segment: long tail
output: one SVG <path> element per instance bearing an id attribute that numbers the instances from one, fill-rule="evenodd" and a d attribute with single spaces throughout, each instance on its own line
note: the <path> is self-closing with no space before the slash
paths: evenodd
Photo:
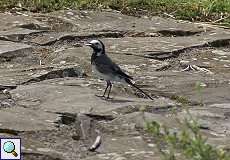
<path id="1" fill-rule="evenodd" d="M 145 92 L 138 87 L 132 83 L 130 79 L 126 78 L 125 81 L 130 85 L 137 89 L 150 99 L 153 100 L 153 98 Z"/>

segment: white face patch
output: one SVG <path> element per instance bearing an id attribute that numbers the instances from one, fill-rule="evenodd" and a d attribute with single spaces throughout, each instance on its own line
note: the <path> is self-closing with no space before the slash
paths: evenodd
<path id="1" fill-rule="evenodd" d="M 93 40 L 88 43 L 92 44 L 97 48 L 99 49 L 97 50 L 103 50 L 103 44 L 101 44 L 101 42 L 97 40 Z M 97 56 L 99 56 L 102 54 L 100 53 L 98 54 L 101 54 Z"/>
<path id="2" fill-rule="evenodd" d="M 94 44 L 99 43 L 100 43 L 98 40 L 93 40 L 88 43 Z"/>

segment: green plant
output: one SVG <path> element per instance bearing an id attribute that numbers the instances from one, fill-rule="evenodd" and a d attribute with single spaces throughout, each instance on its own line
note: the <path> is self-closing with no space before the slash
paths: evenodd
<path id="1" fill-rule="evenodd" d="M 200 131 L 199 126 L 196 121 L 195 121 L 191 119 L 185 119 L 181 124 L 182 128 L 176 132 L 171 132 L 173 131 L 169 128 L 164 126 L 154 121 L 152 122 L 147 123 L 146 127 L 147 131 L 153 135 L 154 139 L 157 143 L 157 147 L 165 160 L 174 160 L 184 158 L 191 160 L 230 160 L 230 156 L 224 151 L 222 149 L 218 149 L 214 147 L 207 143 L 207 139 L 203 137 Z M 176 156 L 179 155 L 181 156 Z"/>

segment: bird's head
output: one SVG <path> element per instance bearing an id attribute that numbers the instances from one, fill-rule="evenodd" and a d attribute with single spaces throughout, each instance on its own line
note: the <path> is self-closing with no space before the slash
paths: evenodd
<path id="1" fill-rule="evenodd" d="M 92 40 L 84 45 L 91 47 L 94 51 L 94 53 L 98 56 L 102 54 L 105 54 L 105 47 L 102 41 L 98 40 Z"/>

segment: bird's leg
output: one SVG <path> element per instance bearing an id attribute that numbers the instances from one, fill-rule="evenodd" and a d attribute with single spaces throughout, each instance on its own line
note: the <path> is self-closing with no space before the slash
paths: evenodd
<path id="1" fill-rule="evenodd" d="M 96 95 L 97 97 L 101 97 L 101 98 L 105 97 L 106 92 L 109 86 L 108 80 L 107 82 L 106 80 L 107 84 L 107 85 L 103 94 L 104 95 Z"/>
<path id="2" fill-rule="evenodd" d="M 107 99 L 111 98 L 109 96 L 111 91 L 112 85 L 113 84 L 109 81 L 107 81 L 107 85 L 109 86 L 109 91 L 108 92 Z"/>
<path id="3" fill-rule="evenodd" d="M 109 81 L 105 81 L 107 82 L 107 85 L 102 97 L 105 97 L 106 92 L 109 86 Z"/>

